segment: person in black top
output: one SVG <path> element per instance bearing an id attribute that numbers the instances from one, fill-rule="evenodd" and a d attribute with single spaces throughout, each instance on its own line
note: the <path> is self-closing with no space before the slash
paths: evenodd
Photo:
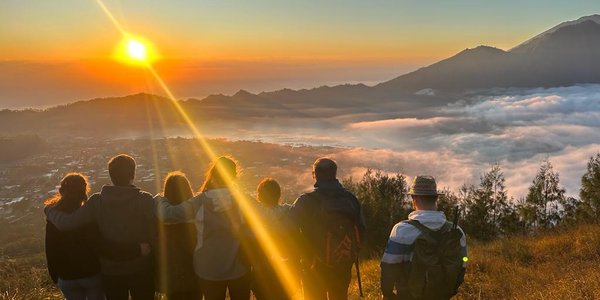
<path id="1" fill-rule="evenodd" d="M 337 179 L 337 164 L 330 158 L 318 158 L 313 165 L 314 191 L 302 194 L 294 203 L 290 212 L 297 223 L 301 232 L 300 244 L 301 262 L 303 270 L 302 281 L 305 299 L 318 300 L 343 300 L 348 298 L 348 289 L 351 279 L 351 267 L 357 262 L 360 243 L 365 230 L 365 223 L 361 206 L 357 198 L 351 192 L 347 191 Z"/>
<path id="2" fill-rule="evenodd" d="M 159 246 L 157 250 L 158 261 L 157 284 L 157 291 L 167 295 L 167 299 L 172 300 L 202 299 L 202 294 L 199 285 L 199 279 L 196 275 L 193 268 L 193 255 L 197 240 L 195 224 L 191 223 L 167 224 L 162 223 L 158 232 L 159 240 Z M 194 196 L 192 189 L 188 180 L 184 173 L 180 172 L 171 172 L 165 177 L 163 196 L 173 205 L 177 205 Z"/>
<path id="3" fill-rule="evenodd" d="M 87 300 L 105 299 L 100 272 L 99 255 L 107 256 L 119 260 L 124 260 L 148 254 L 150 250 L 149 244 L 110 243 L 102 239 L 95 223 L 91 223 L 76 230 L 68 231 L 59 231 L 52 223 L 47 222 L 45 239 L 48 270 L 52 279 L 63 293 L 67 300 L 89 299 Z M 71 213 L 81 206 L 87 199 L 87 194 L 89 190 L 87 180 L 83 175 L 76 173 L 69 173 L 61 181 L 59 193 L 53 197 L 45 201 L 45 204 L 67 213 Z"/>

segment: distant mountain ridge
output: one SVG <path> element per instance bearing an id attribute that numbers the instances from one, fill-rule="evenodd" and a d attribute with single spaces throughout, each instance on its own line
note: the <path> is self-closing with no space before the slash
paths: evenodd
<path id="1" fill-rule="evenodd" d="M 482 46 L 462 51 L 454 56 L 431 65 L 380 84 L 375 87 L 392 91 L 405 90 L 418 90 L 426 88 L 437 89 L 449 91 L 462 91 L 470 89 L 478 89 L 512 87 L 555 87 L 589 83 L 600 83 L 600 15 L 593 15 L 574 21 L 562 23 L 508 51 L 490 47 Z"/>
<path id="2" fill-rule="evenodd" d="M 464 50 L 449 58 L 373 86 L 361 84 L 349 84 L 298 90 L 285 89 L 255 94 L 242 90 L 233 95 L 212 95 L 202 99 L 189 99 L 178 102 L 193 119 L 206 124 L 224 122 L 232 126 L 287 126 L 303 128 L 314 126 L 344 126 L 351 122 L 368 121 L 406 117 L 419 118 L 427 108 L 444 106 L 463 97 L 463 92 L 500 88 L 527 88 L 568 86 L 577 84 L 600 83 L 600 15 L 591 15 L 572 21 L 562 23 L 530 39 L 508 51 L 488 46 L 481 46 Z M 142 131 L 152 128 L 180 128 L 186 124 L 168 98 L 148 94 L 137 94 L 124 97 L 85 100 L 44 110 L 0 111 L 0 133 L 70 132 L 112 132 L 125 130 Z"/>

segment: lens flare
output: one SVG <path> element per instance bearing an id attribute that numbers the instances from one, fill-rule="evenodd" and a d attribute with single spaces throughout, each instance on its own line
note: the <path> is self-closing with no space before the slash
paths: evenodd
<path id="1" fill-rule="evenodd" d="M 130 58 L 136 60 L 145 60 L 147 57 L 146 46 L 145 48 L 144 44 L 139 41 L 132 39 L 128 41 L 127 46 L 127 52 Z"/>

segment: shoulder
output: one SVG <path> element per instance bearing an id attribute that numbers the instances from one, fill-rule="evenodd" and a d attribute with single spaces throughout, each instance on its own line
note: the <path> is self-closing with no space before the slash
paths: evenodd
<path id="1" fill-rule="evenodd" d="M 300 205 L 304 205 L 308 202 L 312 201 L 312 200 L 314 197 L 314 191 L 310 191 L 312 192 L 307 192 L 300 195 L 296 200 L 293 205 L 294 207 Z"/>
<path id="2" fill-rule="evenodd" d="M 87 204 L 91 203 L 95 203 L 101 200 L 102 198 L 99 192 L 97 193 L 95 193 L 90 196 L 87 202 L 89 203 Z"/>
<path id="3" fill-rule="evenodd" d="M 146 200 L 153 200 L 154 198 L 154 196 L 148 192 L 144 191 L 140 191 L 140 198 Z"/>
<path id="4" fill-rule="evenodd" d="M 390 239 L 398 243 L 407 244 L 412 244 L 419 235 L 420 233 L 419 229 L 410 224 L 406 219 L 396 224 L 392 229 L 390 235 Z"/>

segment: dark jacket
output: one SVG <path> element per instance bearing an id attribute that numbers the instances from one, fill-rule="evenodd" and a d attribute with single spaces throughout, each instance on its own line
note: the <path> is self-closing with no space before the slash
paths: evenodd
<path id="1" fill-rule="evenodd" d="M 323 227 L 322 220 L 319 218 L 321 209 L 322 202 L 328 198 L 343 197 L 349 200 L 346 205 L 351 205 L 356 213 L 356 218 L 361 241 L 363 239 L 365 227 L 365 222 L 361 206 L 357 198 L 350 192 L 345 189 L 340 182 L 337 180 L 317 181 L 314 186 L 314 190 L 308 193 L 301 195 L 295 202 L 291 210 L 292 216 L 298 225 L 302 233 L 301 247 L 303 252 L 302 257 L 303 261 L 308 262 L 314 258 L 320 250 L 323 232 Z"/>
<path id="2" fill-rule="evenodd" d="M 158 263 L 157 282 L 157 290 L 162 293 L 173 293 L 189 291 L 197 289 L 198 279 L 194 272 L 193 263 L 193 256 L 196 243 L 196 231 L 194 222 L 168 225 L 164 224 L 160 225 L 159 234 L 159 246 L 157 250 Z"/>
<path id="3" fill-rule="evenodd" d="M 95 194 L 80 208 L 70 215 L 50 207 L 45 210 L 48 220 L 60 230 L 70 230 L 82 227 L 95 221 L 98 225 L 102 238 L 111 243 L 128 243 L 137 244 L 149 241 L 153 249 L 157 249 L 157 241 L 155 207 L 152 195 L 133 186 L 104 186 L 100 193 Z M 133 259 L 121 261 L 101 255 L 100 260 L 102 273 L 108 275 L 129 275 L 152 271 L 154 264 L 153 255 L 143 257 L 137 257 Z"/>
<path id="4" fill-rule="evenodd" d="M 98 255 L 96 251 L 90 242 L 94 230 L 97 231 L 93 223 L 73 231 L 63 232 L 59 231 L 52 223 L 47 222 L 46 227 L 45 246 L 48 270 L 54 283 L 57 283 L 58 278 L 69 280 L 89 277 L 100 273 L 100 267 Z"/>
<path id="5" fill-rule="evenodd" d="M 58 278 L 69 280 L 89 277 L 100 273 L 100 268 L 99 257 L 103 256 L 120 261 L 132 259 L 140 256 L 140 246 L 136 243 L 109 243 L 102 238 L 95 223 L 89 224 L 79 229 L 68 231 L 59 231 L 51 222 L 46 223 L 45 247 L 48 270 L 53 281 L 57 284 Z"/>

